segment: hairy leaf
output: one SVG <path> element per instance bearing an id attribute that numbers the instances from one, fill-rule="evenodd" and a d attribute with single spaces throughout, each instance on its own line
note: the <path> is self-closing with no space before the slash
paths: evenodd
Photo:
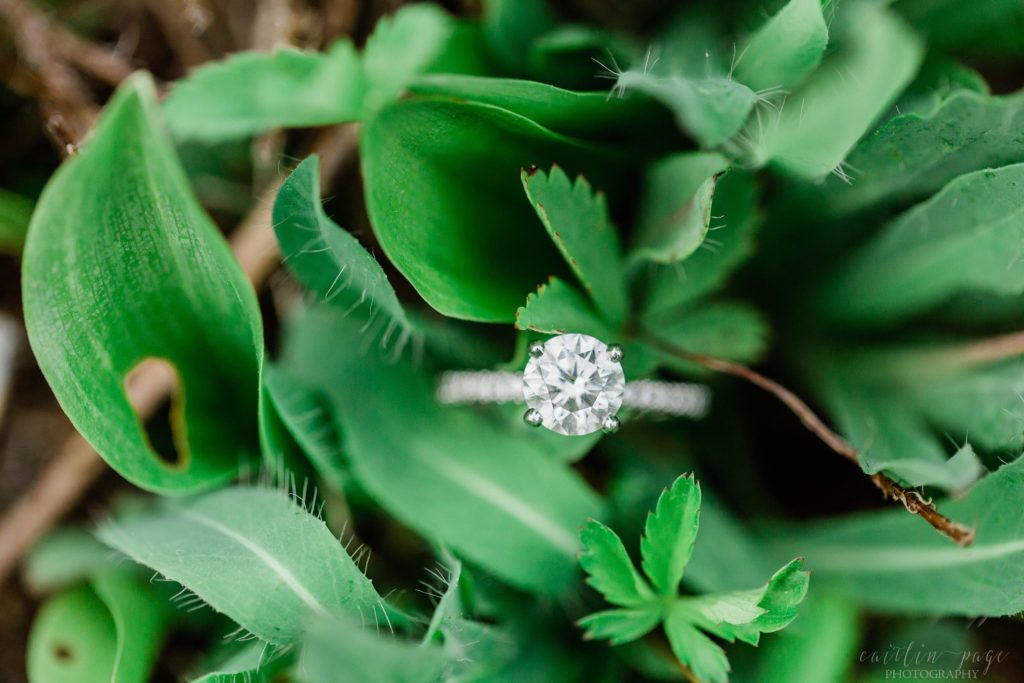
<path id="1" fill-rule="evenodd" d="M 637 236 L 631 251 L 631 259 L 645 259 L 659 263 L 675 263 L 686 259 L 698 249 L 706 237 L 712 220 L 712 206 L 717 176 L 728 168 L 728 162 L 723 156 L 713 153 L 689 152 L 669 156 L 651 165 L 647 170 L 636 223 Z"/>
<path id="2" fill-rule="evenodd" d="M 821 62 L 828 39 L 828 30 L 822 11 L 822 0 L 791 0 L 754 32 L 740 49 L 740 56 L 735 66 L 735 78 L 755 90 L 775 88 L 791 89 L 798 85 Z"/>
<path id="3" fill-rule="evenodd" d="M 984 291 L 1000 294 L 1018 294 L 1024 291 L 1024 220 L 1019 199 L 1024 182 L 1024 163 L 961 176 L 932 198 L 908 211 L 884 228 L 880 235 L 853 256 L 821 293 L 821 307 L 834 319 L 862 325 L 882 325 L 900 321 L 928 310 L 950 299 L 954 294 L 967 291 Z"/>
<path id="4" fill-rule="evenodd" d="M 300 164 L 281 186 L 274 204 L 273 221 L 285 262 L 293 274 L 322 301 L 349 312 L 362 306 L 371 312 L 369 317 L 380 331 L 382 344 L 393 344 L 397 354 L 414 334 L 414 329 L 384 272 L 372 255 L 350 234 L 338 226 L 326 215 L 321 204 L 317 157 L 311 157 Z"/>
<path id="5" fill-rule="evenodd" d="M 102 541 L 183 586 L 263 640 L 273 644 L 287 645 L 300 637 L 304 623 L 312 616 L 347 614 L 385 621 L 386 608 L 370 582 L 359 570 L 324 523 L 300 507 L 284 492 L 253 488 L 228 488 L 190 500 L 168 501 L 155 513 L 104 523 L 97 532 Z"/>
<path id="6" fill-rule="evenodd" d="M 663 595 L 676 595 L 686 566 L 692 553 L 697 536 L 701 496 L 699 484 L 690 475 L 677 478 L 673 484 L 661 494 L 654 510 L 647 518 L 644 534 L 641 540 L 642 565 L 644 572 L 651 581 L 657 591 Z"/>
<path id="7" fill-rule="evenodd" d="M 839 168 L 853 146 L 895 99 L 913 77 L 922 59 L 923 51 L 921 42 L 901 20 L 884 7 L 862 3 L 847 6 L 846 19 L 848 34 L 840 49 L 826 60 L 794 95 L 786 99 L 779 114 L 751 132 L 755 139 L 755 154 L 765 161 L 772 162 L 791 174 L 812 179 L 819 179 Z"/>
<path id="8" fill-rule="evenodd" d="M 220 234 L 195 199 L 159 119 L 151 76 L 140 72 L 119 89 L 85 147 L 58 170 L 42 194 L 31 225 L 25 251 L 23 280 L 26 324 L 34 354 L 56 397 L 76 428 L 118 473 L 141 487 L 163 492 L 196 490 L 226 481 L 258 453 L 256 419 L 263 346 L 259 308 L 251 287 Z M 173 365 L 182 387 L 171 419 L 180 462 L 168 463 L 156 455 L 125 393 L 126 375 L 146 358 L 162 359 Z"/>
<path id="9" fill-rule="evenodd" d="M 286 346 L 285 366 L 327 394 L 346 441 L 346 451 L 354 476 L 373 498 L 399 520 L 427 538 L 440 541 L 459 554 L 512 584 L 535 591 L 554 593 L 562 590 L 574 579 L 578 542 L 575 531 L 585 517 L 600 514 L 601 502 L 568 467 L 552 458 L 540 444 L 523 437 L 521 420 L 515 424 L 494 420 L 492 415 L 476 409 L 441 406 L 435 399 L 434 377 L 406 357 L 399 359 L 366 342 L 361 320 L 321 307 L 308 310 Z"/>
<path id="10" fill-rule="evenodd" d="M 291 663 L 291 658 L 275 651 L 264 642 L 257 640 L 234 648 L 214 663 L 208 664 L 200 670 L 204 672 L 195 674 L 187 680 L 191 683 L 272 683 L 275 676 Z"/>
<path id="11" fill-rule="evenodd" d="M 977 538 L 969 548 L 959 548 L 902 509 L 864 513 L 810 524 L 798 528 L 771 532 L 783 553 L 797 549 L 807 556 L 808 565 L 814 568 L 816 583 L 847 595 L 873 610 L 888 613 L 944 615 L 997 616 L 1012 614 L 1024 609 L 1024 538 L 1021 534 L 1019 509 L 1024 488 L 1024 460 L 1018 459 L 981 480 L 964 498 L 936 502 L 948 517 L 976 526 Z"/>
<path id="12" fill-rule="evenodd" d="M 583 527 L 580 535 L 584 550 L 579 559 L 581 566 L 588 575 L 587 583 L 604 596 L 607 601 L 620 606 L 629 607 L 640 605 L 648 601 L 653 597 L 653 593 L 643 578 L 638 574 L 619 537 L 609 528 L 594 520 L 589 520 Z"/>
<path id="13" fill-rule="evenodd" d="M 626 319 L 627 303 L 621 255 L 617 233 L 611 223 L 604 195 L 599 192 L 595 193 L 586 179 L 580 176 L 573 182 L 557 164 L 548 174 L 537 170 L 523 171 L 521 176 L 524 189 L 539 218 L 560 252 L 599 310 L 617 327 Z"/>

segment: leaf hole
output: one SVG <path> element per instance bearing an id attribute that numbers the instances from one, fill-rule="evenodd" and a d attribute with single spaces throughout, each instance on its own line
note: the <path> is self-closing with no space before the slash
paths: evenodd
<path id="1" fill-rule="evenodd" d="M 180 377 L 175 366 L 164 358 L 150 357 L 140 362 L 125 376 L 125 390 L 130 398 L 150 449 L 163 465 L 175 469 L 184 469 L 189 459 L 189 454 L 184 416 L 184 392 Z"/>
<path id="2" fill-rule="evenodd" d="M 64 662 L 68 662 L 74 659 L 73 651 L 70 646 L 63 643 L 55 643 L 53 650 L 53 656 L 59 661 Z"/>

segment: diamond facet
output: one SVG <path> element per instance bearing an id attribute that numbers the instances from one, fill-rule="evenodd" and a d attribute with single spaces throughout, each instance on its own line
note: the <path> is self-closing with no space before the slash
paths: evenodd
<path id="1" fill-rule="evenodd" d="M 606 419 L 615 415 L 622 404 L 625 380 L 621 364 L 613 359 L 608 346 L 596 338 L 581 334 L 564 334 L 549 339 L 543 346 L 543 353 L 530 358 L 524 371 L 524 395 L 527 405 L 539 413 L 546 428 L 565 435 L 585 435 L 602 429 Z"/>

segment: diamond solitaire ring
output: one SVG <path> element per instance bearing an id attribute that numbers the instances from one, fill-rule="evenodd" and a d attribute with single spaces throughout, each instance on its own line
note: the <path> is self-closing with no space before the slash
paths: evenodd
<path id="1" fill-rule="evenodd" d="M 583 435 L 602 430 L 609 433 L 619 429 L 619 408 L 640 413 L 698 418 L 707 413 L 711 392 L 703 385 L 645 380 L 626 382 L 621 363 L 624 351 L 617 345 L 608 345 L 591 336 L 573 333 L 554 336 L 544 342 L 535 341 L 530 344 L 528 362 L 523 373 L 495 371 L 448 371 L 441 376 L 438 391 L 439 400 L 446 404 L 526 402 L 528 408 L 523 418 L 529 426 L 541 426 L 564 435 Z"/>

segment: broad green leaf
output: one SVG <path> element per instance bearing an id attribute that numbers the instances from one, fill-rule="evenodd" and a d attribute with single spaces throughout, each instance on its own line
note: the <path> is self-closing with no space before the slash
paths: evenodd
<path id="1" fill-rule="evenodd" d="M 23 575 L 26 583 L 36 593 L 46 593 L 65 588 L 85 580 L 99 570 L 109 566 L 114 553 L 86 530 L 72 527 L 58 529 L 45 536 L 33 549 L 26 562 Z"/>
<path id="2" fill-rule="evenodd" d="M 678 593 L 685 567 L 691 556 L 697 536 L 701 498 L 700 487 L 691 476 L 684 475 L 676 479 L 671 486 L 663 491 L 652 514 L 647 517 L 644 535 L 641 540 L 642 565 L 644 572 L 659 593 L 674 596 Z"/>
<path id="3" fill-rule="evenodd" d="M 262 640 L 281 645 L 296 641 L 309 617 L 346 614 L 384 621 L 387 613 L 384 603 L 324 523 L 304 510 L 284 492 L 253 488 L 229 488 L 189 500 L 167 501 L 153 514 L 104 523 L 97 532 L 102 540 L 138 562 L 179 583 Z"/>
<path id="4" fill-rule="evenodd" d="M 1021 532 L 1019 512 L 1024 494 L 1024 460 L 1018 459 L 981 480 L 962 498 L 936 501 L 936 505 L 951 519 L 976 526 L 977 536 L 972 546 L 960 548 L 902 509 L 862 513 L 788 529 L 774 529 L 769 536 L 780 548 L 780 556 L 794 551 L 806 555 L 818 587 L 835 590 L 874 610 L 886 613 L 929 615 L 1003 616 L 1024 610 L 1024 537 Z"/>
<path id="5" fill-rule="evenodd" d="M 665 631 L 674 654 L 681 662 L 692 670 L 699 680 L 709 683 L 724 683 L 728 677 L 730 666 L 724 650 L 692 624 L 689 612 L 678 607 L 670 610 L 665 620 Z"/>
<path id="6" fill-rule="evenodd" d="M 176 137 L 183 139 L 223 140 L 243 137 L 278 127 L 309 127 L 354 120 L 360 117 L 369 86 L 364 75 L 359 56 L 348 38 L 337 41 L 326 53 L 310 53 L 284 48 L 272 53 L 244 52 L 201 67 L 173 87 L 164 105 L 169 126 Z"/>
<path id="7" fill-rule="evenodd" d="M 659 68 L 657 63 L 653 67 L 646 63 L 640 68 L 631 68 L 617 75 L 616 88 L 622 91 L 641 93 L 659 101 L 672 111 L 680 128 L 691 136 L 704 148 L 715 148 L 724 143 L 739 131 L 756 104 L 757 96 L 750 88 L 727 77 L 694 78 L 667 68 Z"/>
<path id="8" fill-rule="evenodd" d="M 647 169 L 636 221 L 637 236 L 630 252 L 631 260 L 644 259 L 660 263 L 675 263 L 685 259 L 695 252 L 706 238 L 712 219 L 712 206 L 717 176 L 728 168 L 728 161 L 717 153 L 688 152 L 671 155 L 653 164 Z"/>
<path id="9" fill-rule="evenodd" d="M 756 673 L 749 680 L 762 681 L 814 681 L 818 683 L 843 683 L 849 680 L 850 669 L 855 665 L 860 636 L 857 609 L 848 600 L 822 592 L 807 600 L 798 618 L 784 631 L 760 646 L 761 651 L 756 661 Z"/>
<path id="10" fill-rule="evenodd" d="M 112 681 L 117 649 L 117 631 L 109 611 L 90 586 L 83 585 L 51 598 L 44 603 L 36 617 L 30 632 L 26 658 L 30 683 L 81 683 L 85 681 Z"/>
<path id="11" fill-rule="evenodd" d="M 139 577 L 137 572 L 130 569 L 114 569 L 97 575 L 92 582 L 93 588 L 110 613 L 117 635 L 117 641 L 111 683 L 143 683 L 149 679 L 171 618 L 171 607 L 164 596 L 156 592 L 146 578 Z"/>
<path id="12" fill-rule="evenodd" d="M 713 292 L 721 286 L 732 272 L 754 252 L 753 237 L 760 221 L 755 212 L 757 193 L 750 174 L 733 170 L 722 176 L 716 184 L 711 213 L 716 224 L 703 248 L 699 249 L 683 262 L 654 268 L 649 274 L 640 273 L 641 281 L 646 279 L 647 293 L 642 308 L 642 316 L 651 317 L 663 314 L 674 316 L 681 307 Z"/>
<path id="13" fill-rule="evenodd" d="M 846 6 L 846 12 L 839 14 L 847 26 L 848 34 L 838 51 L 824 62 L 795 94 L 786 99 L 779 114 L 750 132 L 755 139 L 755 155 L 778 166 L 789 173 L 811 179 L 819 179 L 840 168 L 848 153 L 879 116 L 883 114 L 914 76 L 923 56 L 922 43 L 901 20 L 884 7 L 867 3 Z"/>
<path id="14" fill-rule="evenodd" d="M 601 502 L 573 471 L 550 456 L 541 445 L 523 436 L 523 423 L 511 424 L 478 409 L 441 406 L 435 398 L 435 379 L 424 366 L 406 358 L 396 359 L 374 345 L 367 345 L 357 315 L 343 316 L 331 309 L 319 307 L 308 310 L 292 331 L 283 362 L 297 377 L 320 388 L 330 398 L 334 416 L 345 436 L 346 452 L 354 477 L 379 504 L 400 521 L 427 538 L 445 544 L 457 554 L 516 586 L 547 593 L 559 592 L 574 580 L 579 543 L 575 531 L 585 518 L 600 514 Z"/>
<path id="15" fill-rule="evenodd" d="M 347 683 L 354 680 L 363 683 L 433 683 L 441 679 L 449 663 L 444 653 L 439 647 L 431 646 L 426 647 L 400 640 L 386 629 L 367 624 L 363 627 L 349 621 L 319 619 L 310 628 L 303 640 L 300 661 L 297 671 L 299 680 L 309 683 Z"/>
<path id="16" fill-rule="evenodd" d="M 700 353 L 704 353 L 739 362 L 749 362 L 758 359 L 763 353 L 767 344 L 768 328 L 766 322 L 758 311 L 744 304 L 733 302 L 700 303 L 657 315 L 646 316 L 642 319 L 644 327 L 652 333 L 684 350 Z M 651 348 L 650 352 L 664 363 L 682 372 L 691 373 L 696 369 L 694 365 L 669 354 Z"/>
<path id="17" fill-rule="evenodd" d="M 393 15 L 382 18 L 367 41 L 363 57 L 363 67 L 368 88 L 364 109 L 364 116 L 371 115 L 396 97 L 416 75 L 425 71 L 438 59 L 454 29 L 453 20 L 444 10 L 433 4 L 417 3 L 402 7 Z"/>
<path id="18" fill-rule="evenodd" d="M 20 254 L 24 244 L 33 209 L 33 204 L 30 200 L 14 193 L 0 189 L 0 252 L 14 254 Z"/>
<path id="19" fill-rule="evenodd" d="M 987 291 L 998 294 L 1018 294 L 1024 291 L 1024 260 L 1021 249 L 1024 232 L 1024 219 L 1020 207 L 1020 189 L 1024 180 L 1024 163 L 993 170 L 979 171 L 958 178 L 932 198 L 903 214 L 883 229 L 880 235 L 854 255 L 821 292 L 821 307 L 834 319 L 861 325 L 881 325 L 894 323 L 924 312 L 948 300 L 956 293 L 967 291 Z"/>
<path id="20" fill-rule="evenodd" d="M 513 73 L 523 73 L 527 71 L 527 60 L 531 46 L 538 37 L 547 32 L 556 24 L 555 19 L 545 0 L 484 0 L 483 5 L 482 27 L 491 51 L 498 62 L 504 69 Z"/>
<path id="21" fill-rule="evenodd" d="M 989 57 L 1019 57 L 1024 54 L 1024 7 L 1015 0 L 991 0 L 972 6 L 969 12 L 962 11 L 964 6 L 956 0 L 900 0 L 893 5 L 919 31 L 933 44 L 941 48 L 966 54 Z"/>
<path id="22" fill-rule="evenodd" d="M 594 309 L 592 304 L 571 286 L 561 279 L 552 277 L 547 284 L 540 285 L 535 293 L 530 294 L 526 300 L 526 305 L 518 309 L 516 315 L 516 328 L 550 334 L 560 334 L 568 332 L 585 333 L 600 339 L 608 339 L 613 336 L 612 327 L 600 317 Z"/>
<path id="23" fill-rule="evenodd" d="M 528 59 L 532 74 L 547 82 L 581 90 L 592 90 L 598 82 L 594 63 L 628 63 L 630 56 L 641 51 L 634 38 L 617 31 L 586 24 L 561 24 L 534 39 L 529 47 Z"/>
<path id="24" fill-rule="evenodd" d="M 159 119 L 151 76 L 140 72 L 119 89 L 84 148 L 59 168 L 42 194 L 31 225 L 24 255 L 23 278 L 26 327 L 37 361 L 66 414 L 78 430 L 107 462 L 128 480 L 144 488 L 164 492 L 192 491 L 226 481 L 258 454 L 257 408 L 263 347 L 261 319 L 255 295 L 221 235 L 196 202 Z M 162 359 L 173 366 L 182 387 L 171 417 L 180 462 L 170 464 L 156 456 L 124 390 L 127 374 L 146 358 Z"/>
<path id="25" fill-rule="evenodd" d="M 822 11 L 822 0 L 789 0 L 786 5 L 755 31 L 740 49 L 740 55 L 735 66 L 735 78 L 755 90 L 776 88 L 791 89 L 798 85 L 821 62 L 828 39 L 828 29 Z"/>
<path id="26" fill-rule="evenodd" d="M 511 322 L 525 295 L 553 275 L 566 272 L 520 188 L 515 185 L 521 169 L 532 165 L 549 166 L 554 162 L 577 171 L 588 161 L 602 160 L 601 167 L 607 169 L 609 159 L 590 145 L 555 133 L 527 118 L 492 105 L 413 99 L 389 106 L 367 124 L 363 134 L 362 155 L 367 207 L 376 236 L 388 257 L 431 306 L 443 314 L 464 319 L 494 322 Z M 590 179 L 603 186 L 604 175 Z"/>
<path id="27" fill-rule="evenodd" d="M 286 265 L 295 276 L 322 301 L 348 312 L 362 306 L 369 310 L 372 329 L 380 335 L 382 345 L 392 344 L 397 354 L 414 335 L 414 329 L 382 268 L 373 257 L 353 236 L 333 222 L 325 213 L 320 200 L 319 161 L 317 157 L 311 157 L 300 164 L 281 186 L 274 204 L 273 222 Z"/>
<path id="28" fill-rule="evenodd" d="M 580 535 L 584 550 L 579 557 L 580 564 L 588 576 L 586 582 L 605 597 L 608 602 L 625 607 L 639 606 L 653 599 L 653 592 L 635 568 L 624 547 L 620 538 L 609 528 L 594 520 L 589 520 L 582 528 Z"/>
<path id="29" fill-rule="evenodd" d="M 594 192 L 585 178 L 579 175 L 574 183 L 557 164 L 548 174 L 535 169 L 522 171 L 521 177 L 524 190 L 546 230 L 597 308 L 617 327 L 625 320 L 627 313 L 627 302 L 621 253 L 616 230 L 611 223 L 604 194 L 600 192 Z"/>
<path id="30" fill-rule="evenodd" d="M 643 607 L 635 609 L 622 609 L 608 610 L 591 614 L 578 621 L 577 625 L 585 630 L 584 639 L 608 639 L 611 645 L 621 645 L 638 639 L 657 627 L 661 620 L 661 615 L 658 609 L 651 607 Z"/>
<path id="31" fill-rule="evenodd" d="M 928 53 L 917 75 L 896 102 L 884 127 L 890 124 L 891 118 L 915 113 L 927 117 L 954 94 L 964 92 L 972 92 L 984 95 L 988 94 L 988 86 L 983 77 L 975 70 L 957 61 L 938 53 Z M 875 135 L 872 134 L 860 142 L 850 155 L 855 155 Z M 859 183 L 861 169 L 858 168 L 857 178 Z"/>
<path id="32" fill-rule="evenodd" d="M 188 678 L 189 683 L 273 683 L 277 675 L 292 662 L 290 657 L 275 651 L 266 643 L 257 640 L 235 648 L 225 656 L 201 669 L 203 673 L 195 674 Z"/>
<path id="33" fill-rule="evenodd" d="M 823 209 L 831 213 L 840 214 L 884 204 L 904 203 L 921 199 L 938 190 L 957 177 L 969 172 L 1016 163 L 1024 159 L 1024 136 L 1020 132 L 1024 126 L 1024 93 L 996 96 L 966 91 L 953 94 L 931 113 L 910 113 L 895 117 L 864 138 L 850 154 L 849 164 L 854 182 L 847 184 L 838 179 L 828 179 L 828 200 Z"/>
<path id="34" fill-rule="evenodd" d="M 542 82 L 449 74 L 431 74 L 419 77 L 409 86 L 411 91 L 420 95 L 470 101 L 500 107 L 525 117 L 555 132 L 597 141 L 632 141 L 643 138 L 652 130 L 661 131 L 664 127 L 660 107 L 648 98 L 637 96 L 610 97 L 604 92 L 579 92 L 562 89 Z"/>

